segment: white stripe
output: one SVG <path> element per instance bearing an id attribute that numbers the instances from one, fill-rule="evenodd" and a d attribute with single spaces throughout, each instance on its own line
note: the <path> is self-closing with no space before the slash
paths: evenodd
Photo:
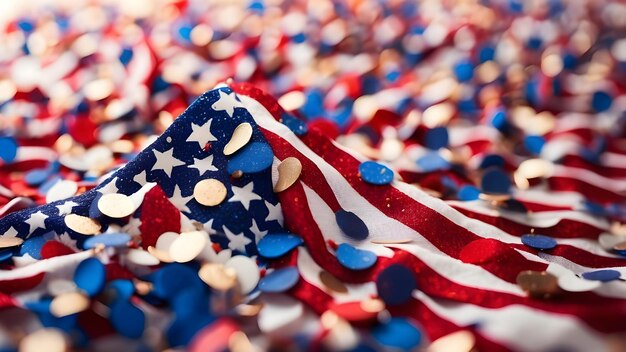
<path id="1" fill-rule="evenodd" d="M 77 253 L 40 260 L 32 264 L 22 267 L 16 268 L 12 270 L 0 270 L 0 281 L 8 280 L 12 280 L 31 277 L 43 272 L 51 272 L 64 271 L 77 265 L 81 261 L 94 255 L 94 251 L 85 251 Z"/>
<path id="2" fill-rule="evenodd" d="M 558 165 L 554 165 L 553 177 L 558 177 L 569 178 L 579 180 L 602 189 L 606 189 L 615 193 L 622 193 L 626 192 L 626 179 L 607 178 L 587 169 Z"/>
<path id="3" fill-rule="evenodd" d="M 590 351 L 599 352 L 608 351 L 607 338 L 595 332 L 577 319 L 564 315 L 553 313 L 548 314 L 539 310 L 520 305 L 512 305 L 495 309 L 486 308 L 469 304 L 458 303 L 445 300 L 432 299 L 420 291 L 416 291 L 414 297 L 422 302 L 430 309 L 438 315 L 460 326 L 466 326 L 478 324 L 477 330 L 487 338 L 512 348 L 517 351 L 527 351 L 531 352 L 546 351 L 559 347 L 569 351 L 578 351 L 585 352 Z"/>
<path id="4" fill-rule="evenodd" d="M 610 227 L 607 221 L 603 219 L 599 219 L 581 211 L 563 210 L 558 210 L 534 212 L 522 213 L 511 211 L 502 210 L 489 206 L 487 202 L 481 200 L 471 201 L 459 201 L 452 200 L 446 201 L 449 205 L 492 217 L 499 217 L 507 219 L 522 225 L 531 227 L 548 228 L 556 225 L 562 220 L 566 219 L 588 224 L 600 230 L 608 230 Z"/>
<path id="5" fill-rule="evenodd" d="M 388 217 L 372 205 L 350 186 L 340 173 L 318 155 L 314 153 L 285 126 L 274 120 L 267 110 L 257 102 L 246 96 L 239 96 L 260 126 L 279 135 L 312 161 L 321 170 L 342 208 L 353 212 L 366 223 L 370 231 L 370 240 L 387 240 L 412 238 L 413 242 L 407 245 L 394 245 L 410 252 L 418 257 L 443 276 L 462 285 L 510 293 L 516 295 L 524 294 L 519 287 L 498 278 L 481 267 L 464 263 L 443 253 L 417 232 L 399 221 Z M 343 235 L 337 226 L 333 212 L 315 192 L 303 184 L 308 203 L 315 220 L 326 238 L 330 238 L 339 243 L 344 242 L 351 242 L 361 248 L 366 248 L 372 250 L 369 244 L 365 246 L 353 242 Z M 519 238 L 510 236 L 515 239 L 519 242 Z M 395 184 L 403 184 L 401 181 Z"/>

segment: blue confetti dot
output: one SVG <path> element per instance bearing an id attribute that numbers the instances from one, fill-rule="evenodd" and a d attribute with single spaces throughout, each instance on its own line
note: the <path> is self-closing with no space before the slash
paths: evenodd
<path id="1" fill-rule="evenodd" d="M 431 152 L 424 155 L 418 159 L 416 163 L 421 168 L 423 172 L 431 172 L 441 170 L 446 170 L 450 168 L 450 163 L 446 160 L 440 155 L 436 152 Z"/>
<path id="2" fill-rule="evenodd" d="M 127 300 L 131 298 L 135 291 L 135 288 L 133 282 L 129 280 L 118 279 L 110 282 L 108 288 L 114 289 L 117 295 L 115 299 L 122 300 Z"/>
<path id="3" fill-rule="evenodd" d="M 376 254 L 370 251 L 358 249 L 346 243 L 341 243 L 338 247 L 336 251 L 336 256 L 341 265 L 349 269 L 354 270 L 362 270 L 367 269 L 376 264 L 377 258 Z"/>
<path id="4" fill-rule="evenodd" d="M 14 138 L 10 137 L 0 137 L 0 158 L 6 163 L 10 163 L 14 161 L 17 154 L 18 145 Z"/>
<path id="5" fill-rule="evenodd" d="M 480 191 L 479 189 L 475 187 L 470 185 L 466 185 L 466 186 L 461 187 L 458 193 L 458 196 L 459 200 L 466 201 L 471 201 L 479 199 Z"/>
<path id="6" fill-rule="evenodd" d="M 307 133 L 308 132 L 308 128 L 305 122 L 289 114 L 283 114 L 282 117 L 282 123 L 288 127 L 293 133 L 299 136 L 301 136 Z"/>
<path id="7" fill-rule="evenodd" d="M 598 112 L 602 112 L 607 110 L 611 107 L 612 103 L 612 96 L 607 93 L 608 92 L 600 91 L 596 91 L 592 96 L 592 106 L 594 110 Z"/>
<path id="8" fill-rule="evenodd" d="M 510 192 L 511 182 L 509 176 L 505 172 L 498 168 L 494 168 L 486 171 L 481 180 L 481 188 L 483 192 L 491 194 L 506 194 Z"/>
<path id="9" fill-rule="evenodd" d="M 239 170 L 245 173 L 256 173 L 265 170 L 271 166 L 273 161 L 274 156 L 271 148 L 267 143 L 261 142 L 253 142 L 245 146 L 232 157 L 228 163 L 228 173 L 231 174 Z"/>
<path id="10" fill-rule="evenodd" d="M 46 180 L 50 175 L 50 170 L 46 169 L 35 169 L 26 173 L 24 177 L 25 182 L 30 186 L 37 186 L 41 184 L 46 181 Z"/>
<path id="11" fill-rule="evenodd" d="M 465 60 L 456 64 L 454 68 L 454 72 L 459 82 L 466 82 L 472 79 L 473 77 L 473 72 L 474 68 L 471 62 L 466 60 Z"/>
<path id="12" fill-rule="evenodd" d="M 393 264 L 384 269 L 378 276 L 376 279 L 376 285 L 379 297 L 388 305 L 399 305 L 407 302 L 411 297 L 413 291 L 418 287 L 413 272 L 405 266 L 400 264 Z"/>
<path id="13" fill-rule="evenodd" d="M 545 143 L 545 139 L 541 136 L 538 136 L 533 135 L 529 136 L 524 137 L 524 145 L 527 150 L 531 153 L 537 155 L 540 153 Z"/>
<path id="14" fill-rule="evenodd" d="M 94 248 L 99 245 L 103 245 L 106 247 L 128 247 L 128 242 L 132 239 L 128 234 L 122 233 L 107 233 L 88 238 L 84 243 L 83 246 L 86 249 L 90 249 Z"/>
<path id="15" fill-rule="evenodd" d="M 170 346 L 185 346 L 190 343 L 193 337 L 202 329 L 212 323 L 216 319 L 213 317 L 208 315 L 198 314 L 193 315 L 193 316 L 180 319 L 175 319 L 166 332 L 166 337 Z"/>
<path id="16" fill-rule="evenodd" d="M 587 280 L 599 281 L 606 282 L 617 280 L 620 278 L 621 274 L 619 271 L 615 270 L 608 269 L 600 270 L 582 273 L 582 277 Z"/>
<path id="17" fill-rule="evenodd" d="M 363 240 L 369 236 L 369 231 L 366 224 L 354 213 L 343 210 L 338 210 L 335 214 L 337 224 L 345 235 L 353 239 L 358 240 Z"/>
<path id="18" fill-rule="evenodd" d="M 210 310 L 209 305 L 210 301 L 207 297 L 206 290 L 201 289 L 194 287 L 189 287 L 179 292 L 174 296 L 170 302 L 172 308 L 177 318 L 190 317 L 200 313 L 205 314 L 209 314 Z"/>
<path id="19" fill-rule="evenodd" d="M 505 112 L 501 110 L 499 110 L 495 112 L 491 118 L 491 124 L 497 129 L 501 132 L 507 132 L 509 128 L 509 124 Z"/>
<path id="20" fill-rule="evenodd" d="M 373 161 L 366 161 L 361 163 L 359 167 L 359 172 L 362 179 L 368 183 L 379 185 L 385 185 L 390 183 L 393 181 L 394 173 L 391 169 L 383 165 Z"/>
<path id="21" fill-rule="evenodd" d="M 505 161 L 503 157 L 497 154 L 489 154 L 484 157 L 481 162 L 479 166 L 480 169 L 486 169 L 493 166 L 498 167 L 504 167 L 505 163 Z"/>
<path id="22" fill-rule="evenodd" d="M 553 249 L 557 244 L 556 240 L 550 237 L 542 235 L 526 234 L 521 236 L 522 243 L 530 247 L 541 250 L 546 250 Z"/>
<path id="23" fill-rule="evenodd" d="M 392 318 L 388 321 L 379 325 L 372 330 L 372 335 L 377 342 L 383 346 L 395 348 L 406 351 L 412 350 L 420 344 L 421 340 L 421 333 L 414 324 L 411 323 L 408 319 L 396 317 L 398 318 Z"/>
<path id="24" fill-rule="evenodd" d="M 449 137 L 448 132 L 446 127 L 436 127 L 427 131 L 425 135 L 425 146 L 432 150 L 437 150 L 444 147 L 448 146 L 449 141 Z"/>
<path id="25" fill-rule="evenodd" d="M 81 262 L 76 269 L 74 275 L 73 279 L 78 288 L 82 289 L 88 295 L 92 297 L 98 294 L 104 288 L 106 277 L 106 267 L 96 258 L 88 258 Z"/>
<path id="26" fill-rule="evenodd" d="M 292 288 L 298 282 L 299 278 L 299 272 L 297 267 L 292 266 L 290 267 L 282 268 L 274 271 L 267 275 L 262 279 L 260 281 L 258 287 L 260 291 L 265 292 L 272 293 L 283 292 L 288 290 Z"/>
<path id="27" fill-rule="evenodd" d="M 185 265 L 177 263 L 172 263 L 153 273 L 150 277 L 153 283 L 153 289 L 152 293 L 158 297 L 165 299 L 171 299 L 184 288 L 189 287 L 203 288 L 205 285 L 199 278 L 196 271 Z"/>
<path id="28" fill-rule="evenodd" d="M 22 256 L 27 254 L 31 257 L 40 261 L 41 257 L 41 250 L 43 246 L 48 240 L 45 236 L 33 236 L 22 243 L 19 250 L 19 255 Z"/>
<path id="29" fill-rule="evenodd" d="M 277 258 L 282 256 L 304 243 L 301 237 L 291 234 L 283 234 L 268 234 L 261 239 L 257 245 L 257 248 L 260 255 L 267 258 Z"/>
<path id="30" fill-rule="evenodd" d="M 116 301 L 111 308 L 109 319 L 115 330 L 122 335 L 129 338 L 138 338 L 142 336 L 145 325 L 145 315 L 141 310 L 130 303 L 126 301 Z"/>

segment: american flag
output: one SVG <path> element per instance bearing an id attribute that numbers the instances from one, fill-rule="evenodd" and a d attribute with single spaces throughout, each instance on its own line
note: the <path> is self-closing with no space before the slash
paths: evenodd
<path id="1" fill-rule="evenodd" d="M 407 317 L 416 323 L 431 342 L 460 330 L 473 333 L 478 351 L 609 351 L 611 340 L 625 331 L 623 321 L 626 316 L 626 284 L 620 280 L 602 284 L 587 292 L 565 292 L 549 299 L 532 297 L 515 282 L 520 271 L 546 271 L 564 281 L 581 280 L 577 275 L 600 268 L 614 269 L 624 274 L 624 259 L 605 250 L 597 243 L 597 236 L 609 230 L 609 223 L 583 211 L 582 194 L 621 199 L 624 189 L 623 182 L 603 178 L 600 171 L 580 166 L 586 162 L 571 156 L 548 179 L 552 189 L 567 192 L 559 193 L 521 191 L 514 196 L 533 212 L 525 214 L 493 208 L 486 201 L 444 201 L 396 178 L 390 185 L 374 185 L 363 181 L 358 168 L 366 159 L 314 129 L 297 134 L 281 122 L 288 116 L 273 98 L 249 84 L 229 84 L 206 93 L 197 99 L 157 140 L 94 189 L 76 197 L 13 213 L 0 219 L 0 233 L 25 239 L 14 268 L 0 271 L 0 288 L 3 306 L 24 306 L 45 296 L 45 285 L 52 279 L 71 276 L 73 269 L 85 258 L 100 254 L 81 250 L 86 237 L 67 227 L 64 218 L 71 213 L 100 220 L 103 232 L 128 232 L 143 249 L 154 245 L 161 234 L 168 231 L 180 232 L 204 229 L 220 250 L 253 257 L 258 255 L 256 244 L 267 234 L 289 232 L 302 237 L 304 245 L 278 261 L 256 260 L 271 269 L 296 264 L 302 279 L 287 293 L 318 315 L 338 306 L 378 296 L 376 278 L 389 267 L 398 264 L 410 269 L 418 285 L 406 303 L 386 306 L 389 315 Z M 223 150 L 235 128 L 244 121 L 254 126 L 250 143 L 269 144 L 275 160 L 268 169 L 234 178 Z M 119 192 L 137 200 L 138 210 L 126 221 L 106 219 L 93 204 L 103 195 Z M 193 198 L 194 185 L 206 177 L 220 180 L 227 188 L 226 201 L 215 207 L 204 207 Z M 376 265 L 366 270 L 352 270 L 339 263 L 336 254 L 337 246 L 343 243 L 376 254 Z M 303 164 L 299 181 L 281 193 L 273 193 L 279 163 L 289 157 L 295 157 Z M 370 236 L 361 241 L 345 237 L 334 216 L 340 210 L 352 212 L 366 224 Z M 551 251 L 539 251 L 521 243 L 521 234 L 538 233 L 556 237 L 558 245 Z M 107 267 L 114 269 L 108 280 L 135 276 L 111 255 Z M 614 154 L 603 164 L 618 177 L 623 174 L 623 156 Z M 320 278 L 325 271 L 345 284 L 346 292 L 332 291 Z M 32 253 L 38 239 L 59 242 L 61 246 Z M 492 138 L 488 134 L 468 137 L 478 142 Z"/>

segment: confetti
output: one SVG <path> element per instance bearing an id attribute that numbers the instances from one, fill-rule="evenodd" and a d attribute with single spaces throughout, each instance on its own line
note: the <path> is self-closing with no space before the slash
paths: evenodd
<path id="1" fill-rule="evenodd" d="M 554 248 L 557 246 L 557 242 L 552 238 L 547 236 L 534 234 L 526 234 L 521 236 L 522 243 L 530 247 L 541 250 L 549 250 Z"/>
<path id="2" fill-rule="evenodd" d="M 278 180 L 274 188 L 274 192 L 281 192 L 287 189 L 293 185 L 298 179 L 302 171 L 302 165 L 300 161 L 296 158 L 292 157 L 288 157 L 281 162 L 277 167 L 278 173 Z"/>
<path id="3" fill-rule="evenodd" d="M 391 183 L 393 180 L 394 174 L 392 170 L 385 166 L 381 164 L 371 161 L 367 161 L 360 164 L 359 169 L 359 173 L 362 179 L 367 182 L 372 184 L 379 185 L 385 185 Z"/>
<path id="4" fill-rule="evenodd" d="M 260 291 L 269 293 L 274 292 L 283 292 L 288 290 L 294 286 L 299 280 L 299 273 L 297 267 L 289 267 L 285 268 L 278 269 L 267 275 L 261 279 L 258 286 Z"/>
<path id="5" fill-rule="evenodd" d="M 336 253 L 337 258 L 340 264 L 345 267 L 352 270 L 363 270 L 371 268 L 375 264 L 377 260 L 377 256 L 373 253 L 369 251 L 365 250 L 361 250 L 354 247 L 347 243 L 343 243 L 338 246 Z"/>
<path id="6" fill-rule="evenodd" d="M 257 248 L 261 256 L 268 258 L 277 258 L 286 254 L 302 244 L 303 244 L 303 240 L 298 236 L 291 234 L 268 234 L 259 241 Z"/>
<path id="7" fill-rule="evenodd" d="M 128 216 L 132 214 L 137 208 L 129 197 L 123 194 L 115 193 L 117 194 L 106 194 L 101 197 L 98 201 L 98 208 L 102 214 L 112 218 L 123 218 Z"/>
<path id="8" fill-rule="evenodd" d="M 64 220 L 67 227 L 76 232 L 83 235 L 94 235 L 99 233 L 101 229 L 101 225 L 96 221 L 86 217 L 74 214 L 70 214 L 65 216 Z"/>
<path id="9" fill-rule="evenodd" d="M 227 194 L 227 190 L 223 183 L 218 180 L 214 179 L 206 179 L 202 180 L 195 185 L 193 195 L 195 200 L 199 203 L 206 206 L 214 206 L 218 205 L 223 202 Z"/>
<path id="10" fill-rule="evenodd" d="M 252 126 L 248 123 L 242 123 L 237 126 L 234 131 L 229 142 L 225 145 L 224 150 L 224 155 L 228 156 L 235 153 L 247 144 L 250 140 L 252 136 L 253 131 Z"/>

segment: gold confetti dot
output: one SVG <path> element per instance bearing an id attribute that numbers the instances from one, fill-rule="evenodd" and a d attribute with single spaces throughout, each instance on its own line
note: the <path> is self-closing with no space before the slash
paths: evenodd
<path id="1" fill-rule="evenodd" d="M 135 205 L 132 201 L 131 198 L 123 194 L 107 194 L 102 196 L 98 202 L 98 209 L 105 215 L 112 218 L 123 218 L 128 216 L 132 214 L 136 209 Z"/>
<path id="2" fill-rule="evenodd" d="M 319 274 L 319 278 L 320 280 L 328 290 L 333 291 L 337 293 L 347 293 L 348 291 L 347 287 L 338 279 L 327 271 L 321 271 Z"/>
<path id="3" fill-rule="evenodd" d="M 147 250 L 149 253 L 160 261 L 165 263 L 169 263 L 173 262 L 173 260 L 169 255 L 168 253 L 158 249 L 152 246 L 148 246 Z"/>
<path id="4" fill-rule="evenodd" d="M 230 140 L 224 148 L 224 155 L 232 155 L 248 143 L 251 139 L 253 130 L 251 125 L 248 123 L 242 123 L 236 127 L 232 135 Z"/>
<path id="5" fill-rule="evenodd" d="M 218 180 L 214 179 L 206 179 L 197 183 L 194 188 L 194 192 L 193 194 L 196 201 L 201 204 L 207 206 L 214 206 L 220 204 L 225 198 L 227 194 L 227 191 L 223 183 Z"/>
<path id="6" fill-rule="evenodd" d="M 51 352 L 64 352 L 68 350 L 68 342 L 65 336 L 60 330 L 53 328 L 47 328 L 38 330 L 23 338 L 20 343 L 19 348 L 19 352 L 38 352 L 42 351 Z"/>
<path id="7" fill-rule="evenodd" d="M 475 338 L 473 334 L 469 331 L 463 330 L 464 331 L 459 331 L 443 336 L 433 342 L 426 350 L 426 352 L 444 352 L 453 351 L 464 352 L 468 352 L 472 351 L 475 345 Z"/>
<path id="8" fill-rule="evenodd" d="M 89 307 L 90 303 L 89 298 L 85 294 L 78 292 L 69 292 L 60 295 L 54 298 L 51 302 L 50 307 L 50 311 L 52 315 L 59 318 L 74 314 L 81 312 L 85 310 Z"/>
<path id="9" fill-rule="evenodd" d="M 202 266 L 198 274 L 202 281 L 212 288 L 218 290 L 225 291 L 234 288 L 237 284 L 237 277 L 235 269 L 223 267 L 224 265 L 216 263 L 207 263 Z"/>
<path id="10" fill-rule="evenodd" d="M 4 236 L 0 237 L 0 248 L 7 248 L 16 246 L 21 245 L 24 241 L 23 239 L 16 237 L 11 237 Z"/>
<path id="11" fill-rule="evenodd" d="M 516 279 L 517 284 L 532 297 L 541 298 L 547 298 L 559 292 L 558 280 L 555 276 L 544 271 L 543 272 L 527 270 L 519 273 Z"/>
<path id="12" fill-rule="evenodd" d="M 68 214 L 64 219 L 65 224 L 71 229 L 76 232 L 85 235 L 94 235 L 99 233 L 101 229 L 101 225 L 95 220 L 82 216 L 74 214 Z"/>
<path id="13" fill-rule="evenodd" d="M 279 177 L 277 182 L 274 188 L 274 192 L 281 192 L 285 190 L 295 183 L 298 179 L 301 173 L 302 169 L 302 164 L 297 158 L 293 157 L 289 157 L 284 160 L 278 165 L 278 171 Z"/>
<path id="14" fill-rule="evenodd" d="M 189 262 L 197 257 L 202 251 L 207 244 L 208 240 L 208 234 L 203 231 L 195 231 L 191 232 L 187 232 L 180 234 L 180 236 L 174 240 L 169 249 L 169 256 L 175 261 L 181 263 Z"/>

